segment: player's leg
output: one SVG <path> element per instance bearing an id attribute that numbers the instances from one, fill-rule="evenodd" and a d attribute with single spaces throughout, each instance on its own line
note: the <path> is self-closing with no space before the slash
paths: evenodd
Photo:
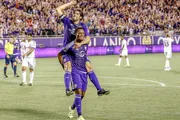
<path id="1" fill-rule="evenodd" d="M 82 96 L 81 98 L 82 94 L 82 82 L 80 74 L 76 73 L 73 72 L 72 75 L 73 89 L 75 93 L 75 96 L 73 105 L 70 107 L 69 108 L 70 111 L 69 112 L 68 117 L 71 118 L 73 117 L 74 109 L 76 108 L 78 116 L 78 118 L 81 118 L 82 116 Z"/>
<path id="2" fill-rule="evenodd" d="M 116 66 L 120 66 L 121 65 L 122 57 L 123 57 L 121 53 L 119 54 L 118 63 L 114 65 Z"/>
<path id="3" fill-rule="evenodd" d="M 20 82 L 20 86 L 23 86 L 27 84 L 26 77 L 26 70 L 28 66 L 28 60 L 27 59 L 23 59 L 22 64 L 22 76 L 23 80 L 21 84 Z"/>
<path id="4" fill-rule="evenodd" d="M 129 61 L 128 54 L 128 50 L 124 50 L 124 54 L 126 61 L 126 65 L 124 66 L 130 66 Z"/>
<path id="5" fill-rule="evenodd" d="M 92 68 L 92 66 L 89 60 L 87 60 L 86 63 L 86 67 L 88 74 L 89 78 L 93 84 L 96 88 L 98 92 L 97 94 L 100 96 L 105 95 L 107 95 L 111 92 L 108 90 L 104 90 L 106 89 L 101 88 L 99 81 L 95 73 Z"/>
<path id="6" fill-rule="evenodd" d="M 7 56 L 6 54 L 5 58 L 5 62 L 4 71 L 4 77 L 7 78 L 8 78 L 7 73 L 7 68 L 10 62 L 10 56 L 9 55 Z"/>
<path id="7" fill-rule="evenodd" d="M 12 65 L 13 63 L 12 67 L 14 72 L 14 76 L 16 77 L 20 77 L 19 76 L 17 73 L 17 65 L 16 58 L 15 57 L 17 56 L 12 56 L 11 63 Z"/>
<path id="8" fill-rule="evenodd" d="M 63 56 L 60 51 L 57 56 L 58 58 L 58 60 L 63 69 L 64 69 L 63 60 Z"/>
<path id="9" fill-rule="evenodd" d="M 166 71 L 170 71 L 171 70 L 170 63 L 170 59 L 172 56 L 172 52 L 170 51 L 166 51 L 165 54 L 166 57 L 165 68 L 164 70 Z"/>
<path id="10" fill-rule="evenodd" d="M 64 76 L 64 80 L 66 92 L 66 95 L 69 96 L 73 94 L 74 93 L 70 90 L 71 78 L 72 78 L 71 73 L 72 67 L 70 59 L 68 55 L 63 55 L 63 64 L 65 73 Z"/>
<path id="11" fill-rule="evenodd" d="M 28 85 L 29 86 L 33 86 L 34 76 L 34 71 L 36 63 L 35 58 L 31 58 L 33 59 L 29 59 L 28 64 L 29 69 L 30 73 L 30 81 Z"/>

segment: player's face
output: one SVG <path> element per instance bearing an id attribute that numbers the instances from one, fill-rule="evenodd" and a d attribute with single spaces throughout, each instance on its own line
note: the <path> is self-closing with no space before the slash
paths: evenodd
<path id="1" fill-rule="evenodd" d="M 85 34 L 83 29 L 80 29 L 77 31 L 77 35 L 76 36 L 78 41 L 83 41 L 85 37 Z"/>
<path id="2" fill-rule="evenodd" d="M 27 37 L 28 42 L 29 41 L 33 40 L 32 39 L 32 38 L 29 34 Z"/>
<path id="3" fill-rule="evenodd" d="M 72 20 L 75 21 L 79 21 L 81 19 L 80 12 L 78 11 L 74 11 L 74 12 L 72 16 Z"/>
<path id="4" fill-rule="evenodd" d="M 13 39 L 15 38 L 10 38 L 9 42 L 12 44 L 13 44 L 15 40 Z"/>

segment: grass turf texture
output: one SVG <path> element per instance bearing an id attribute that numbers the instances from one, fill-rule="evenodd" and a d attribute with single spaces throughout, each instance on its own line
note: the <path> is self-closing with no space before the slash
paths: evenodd
<path id="1" fill-rule="evenodd" d="M 134 55 L 129 56 L 131 67 L 125 68 L 125 60 L 124 58 L 120 67 L 113 66 L 117 62 L 118 56 L 96 56 L 90 57 L 93 67 L 103 88 L 108 89 L 112 92 L 107 96 L 98 97 L 96 89 L 89 80 L 88 90 L 86 96 L 83 100 L 83 115 L 86 120 L 180 120 L 180 70 L 179 66 L 180 58 L 180 53 L 174 53 L 171 62 L 172 71 L 168 72 L 163 71 L 165 60 L 164 54 L 156 54 Z M 59 64 L 57 58 L 47 58 L 45 59 L 36 59 L 37 63 L 35 72 L 34 87 L 25 86 L 20 88 L 19 84 L 22 78 L 14 78 L 12 70 L 9 65 L 8 72 L 9 78 L 6 79 L 2 78 L 3 72 L 4 60 L 0 60 L 1 71 L 0 74 L 0 120 L 68 120 L 67 116 L 68 112 L 68 107 L 73 102 L 74 96 L 66 97 L 64 89 L 63 74 L 64 73 Z M 22 77 L 20 70 L 20 64 L 18 67 L 18 72 Z M 78 119 L 76 113 L 72 120 Z M 29 74 L 27 74 L 27 78 L 29 78 Z"/>

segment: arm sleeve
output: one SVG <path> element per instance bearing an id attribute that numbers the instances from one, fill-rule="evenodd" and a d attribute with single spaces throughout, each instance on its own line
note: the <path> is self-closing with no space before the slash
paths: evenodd
<path id="1" fill-rule="evenodd" d="M 30 46 L 30 47 L 35 48 L 36 48 L 36 43 L 37 42 L 33 41 Z"/>
<path id="2" fill-rule="evenodd" d="M 63 14 L 64 15 L 62 15 L 58 18 L 64 23 L 62 24 L 67 24 L 69 20 L 69 18 Z"/>

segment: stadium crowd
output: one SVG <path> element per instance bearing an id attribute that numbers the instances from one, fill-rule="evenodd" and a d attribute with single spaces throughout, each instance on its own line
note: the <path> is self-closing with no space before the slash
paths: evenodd
<path id="1" fill-rule="evenodd" d="M 90 33 L 93 35 L 105 35 L 103 34 L 111 35 L 128 34 L 126 35 L 141 34 L 145 30 L 152 32 L 158 30 L 162 30 L 167 29 L 174 30 L 176 34 L 180 33 L 180 0 L 82 0 L 84 1 L 78 0 L 79 1 L 76 7 L 81 8 L 84 13 L 84 22 L 88 25 Z M 6 36 L 10 34 L 21 34 L 23 31 L 28 32 L 33 32 L 33 36 L 48 35 L 63 35 L 63 26 L 61 22 L 57 22 L 59 18 L 56 12 L 56 7 L 60 5 L 69 1 L 70 0 L 0 0 L 0 35 Z M 65 10 L 65 14 L 70 15 L 72 9 Z"/>

